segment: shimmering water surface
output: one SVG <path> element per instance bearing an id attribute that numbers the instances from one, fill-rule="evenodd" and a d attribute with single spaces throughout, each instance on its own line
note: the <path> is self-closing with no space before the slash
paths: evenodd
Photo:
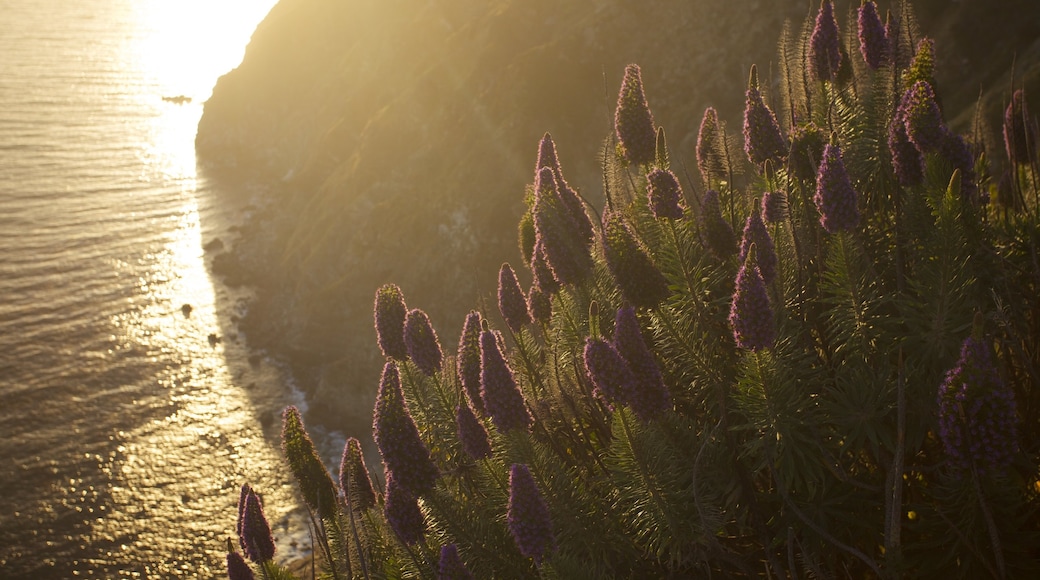
<path id="1" fill-rule="evenodd" d="M 210 280 L 206 244 L 224 235 L 237 218 L 236 200 L 196 173 L 193 139 L 201 108 L 218 76 L 238 64 L 249 35 L 275 0 L 0 0 L 0 578 L 216 577 L 223 574 L 223 541 L 232 534 L 239 484 L 248 480 L 262 493 L 281 541 L 280 557 L 288 556 L 301 525 L 293 486 L 281 473 L 275 436 L 279 421 L 267 421 L 266 439 L 260 416 L 276 414 L 292 397 L 280 371 L 264 359 L 250 361 L 229 320 L 238 298 Z"/>

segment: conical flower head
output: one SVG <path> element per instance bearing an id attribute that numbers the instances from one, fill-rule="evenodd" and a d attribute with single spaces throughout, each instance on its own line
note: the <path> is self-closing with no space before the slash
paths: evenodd
<path id="1" fill-rule="evenodd" d="M 246 547 L 243 538 L 243 524 L 245 517 L 245 513 L 248 495 L 254 492 L 248 483 L 244 483 L 240 489 L 240 495 L 237 506 L 236 532 L 239 538 L 239 546 L 245 551 Z"/>
<path id="2" fill-rule="evenodd" d="M 772 309 L 765 284 L 756 263 L 755 252 L 752 247 L 738 272 L 729 318 L 737 347 L 754 351 L 772 347 L 775 341 L 775 327 Z"/>
<path id="3" fill-rule="evenodd" d="M 442 352 L 437 335 L 431 324 L 427 315 L 421 309 L 412 309 L 406 316 L 404 331 L 405 344 L 410 357 L 422 373 L 430 377 L 440 370 L 442 365 Z"/>
<path id="4" fill-rule="evenodd" d="M 490 457 L 492 453 L 487 431 L 475 416 L 469 405 L 463 402 L 456 407 L 456 418 L 457 434 L 465 453 L 475 460 Z"/>
<path id="5" fill-rule="evenodd" d="M 940 144 L 939 151 L 940 156 L 948 162 L 953 169 L 960 172 L 960 194 L 964 200 L 974 204 L 979 201 L 980 191 L 976 182 L 975 157 L 970 147 L 963 137 L 947 130 L 944 134 Z"/>
<path id="6" fill-rule="evenodd" d="M 470 311 L 465 320 L 458 346 L 456 361 L 457 375 L 471 405 L 477 412 L 483 415 L 485 411 L 481 394 L 480 378 L 481 372 L 480 336 L 481 328 L 481 314 L 476 311 Z"/>
<path id="7" fill-rule="evenodd" d="M 241 555 L 233 551 L 229 551 L 227 555 L 227 562 L 228 576 L 229 580 L 256 580 L 253 572 Z"/>
<path id="8" fill-rule="evenodd" d="M 384 356 L 402 361 L 408 358 L 407 348 L 404 341 L 404 326 L 407 310 L 402 292 L 399 287 L 393 284 L 386 284 L 378 289 L 376 293 L 374 310 L 375 326 L 378 342 Z"/>
<path id="9" fill-rule="evenodd" d="M 399 484 L 409 490 L 413 495 L 420 496 L 432 489 L 438 476 L 438 471 L 425 444 L 421 440 L 417 427 L 404 399 L 398 369 L 394 361 L 388 361 L 384 368 L 376 400 L 373 425 L 374 439 L 382 457 L 385 469 L 397 475 Z"/>
<path id="10" fill-rule="evenodd" d="M 612 344 L 600 338 L 588 337 L 586 341 L 583 355 L 586 374 L 594 386 L 593 393 L 605 401 L 612 408 L 613 403 L 622 404 L 630 399 L 636 390 L 636 378 L 628 364 Z"/>
<path id="11" fill-rule="evenodd" d="M 864 60 L 871 69 L 876 70 L 884 63 L 888 52 L 888 45 L 884 26 L 877 11 L 877 6 L 873 0 L 866 0 L 858 10 L 858 35 L 860 43 L 860 49 Z"/>
<path id="12" fill-rule="evenodd" d="M 799 125 L 792 131 L 790 153 L 790 164 L 793 174 L 799 179 L 803 181 L 815 180 L 819 164 L 822 158 L 823 150 L 826 143 L 826 139 L 823 133 L 816 125 L 811 123 L 804 125 Z"/>
<path id="13" fill-rule="evenodd" d="M 619 213 L 607 210 L 604 214 L 603 244 L 605 257 L 609 270 L 620 288 L 625 299 L 639 307 L 652 308 L 669 296 L 668 282 L 652 262 L 648 254 L 639 243 L 632 232 Z"/>
<path id="14" fill-rule="evenodd" d="M 950 464 L 955 470 L 966 471 L 973 465 L 982 473 L 998 474 L 1005 470 L 1018 450 L 1017 417 L 1013 390 L 1001 378 L 993 361 L 990 346 L 969 336 L 964 342 L 956 366 L 948 372 L 938 391 L 939 423 L 939 434 Z"/>
<path id="15" fill-rule="evenodd" d="M 934 40 L 929 38 L 922 38 L 918 43 L 915 50 L 913 58 L 908 68 L 904 73 L 902 80 L 903 90 L 907 89 L 913 86 L 917 81 L 925 81 L 931 86 L 933 90 L 937 89 L 934 76 L 935 62 L 935 47 Z M 939 102 L 938 94 L 935 101 Z"/>
<path id="16" fill-rule="evenodd" d="M 888 49 L 887 59 L 891 62 L 893 66 L 902 69 L 908 65 L 908 57 L 902 49 L 901 44 L 901 31 L 898 16 L 894 15 L 890 11 L 886 13 L 885 26 L 885 38 Z"/>
<path id="17" fill-rule="evenodd" d="M 592 263 L 588 246 L 565 203 L 561 199 L 555 179 L 550 168 L 543 168 L 536 183 L 536 193 L 533 211 L 534 215 L 536 236 L 535 249 L 536 259 L 540 245 L 546 262 L 552 271 L 554 278 L 564 284 L 574 284 L 579 282 L 591 271 Z"/>
<path id="18" fill-rule="evenodd" d="M 528 293 L 527 304 L 529 313 L 533 319 L 543 324 L 547 324 L 551 321 L 552 311 L 552 305 L 551 298 L 543 292 L 537 284 L 533 284 Z"/>
<path id="19" fill-rule="evenodd" d="M 459 556 L 456 544 L 449 544 L 442 547 L 440 551 L 437 574 L 437 580 L 473 580 L 473 576 L 464 565 Z"/>
<path id="20" fill-rule="evenodd" d="M 718 193 L 714 190 L 707 190 L 703 197 L 700 218 L 700 229 L 705 247 L 717 257 L 724 260 L 737 252 L 736 237 L 732 227 L 722 216 Z"/>
<path id="21" fill-rule="evenodd" d="M 940 146 L 942 139 L 946 132 L 946 128 L 931 85 L 925 81 L 916 81 L 903 95 L 897 115 L 902 117 L 908 138 L 922 154 L 934 151 Z"/>
<path id="22" fill-rule="evenodd" d="M 524 264 L 529 267 L 532 263 L 536 236 L 533 213 L 531 208 L 528 208 L 521 217 L 518 226 L 518 242 Z"/>
<path id="23" fill-rule="evenodd" d="M 533 254 L 531 269 L 532 273 L 533 284 L 539 288 L 543 294 L 550 297 L 558 292 L 560 288 L 560 282 L 556 278 L 545 257 L 544 247 L 540 244 L 536 243 Z"/>
<path id="24" fill-rule="evenodd" d="M 635 387 L 628 396 L 626 401 L 641 420 L 649 421 L 670 407 L 670 395 L 664 382 L 654 355 L 646 345 L 634 308 L 630 306 L 624 306 L 616 313 L 613 345 L 632 371 L 635 378 Z"/>
<path id="25" fill-rule="evenodd" d="M 647 176 L 648 187 L 647 192 L 650 208 L 655 218 L 681 219 L 683 215 L 683 210 L 681 205 L 682 193 L 680 185 L 675 175 L 669 170 L 655 168 Z"/>
<path id="26" fill-rule="evenodd" d="M 615 130 L 625 158 L 633 165 L 648 165 L 654 162 L 656 151 L 656 135 L 653 118 L 644 94 L 640 67 L 634 63 L 626 67 L 619 95 L 615 115 Z"/>
<path id="27" fill-rule="evenodd" d="M 788 209 L 786 194 L 782 191 L 775 191 L 773 192 L 764 192 L 761 204 L 761 219 L 768 224 L 774 224 L 782 222 L 786 217 Z"/>
<path id="28" fill-rule="evenodd" d="M 513 332 L 520 332 L 523 327 L 531 323 L 531 319 L 527 307 L 527 300 L 519 284 L 515 272 L 508 263 L 503 263 L 500 269 L 498 283 L 498 306 L 501 314 L 506 323 Z"/>
<path id="29" fill-rule="evenodd" d="M 828 233 L 835 233 L 839 231 L 850 231 L 858 225 L 860 218 L 858 207 L 857 194 L 853 188 L 841 156 L 840 148 L 833 144 L 827 144 L 824 151 L 823 159 L 820 165 L 814 201 L 821 216 L 820 223 Z"/>
<path id="30" fill-rule="evenodd" d="M 1014 163 L 1028 163 L 1037 153 L 1036 145 L 1037 139 L 1036 125 L 1028 110 L 1024 92 L 1021 88 L 1014 91 L 1011 101 L 1005 110 L 1003 124 L 1003 135 L 1008 159 Z"/>
<path id="31" fill-rule="evenodd" d="M 401 542 L 407 545 L 414 545 L 422 539 L 425 533 L 425 525 L 423 515 L 417 502 L 417 498 L 403 483 L 403 478 L 391 470 L 386 475 L 386 494 L 384 504 L 384 512 L 385 518 L 392 530 Z"/>
<path id="32" fill-rule="evenodd" d="M 898 109 L 889 125 L 887 141 L 893 164 L 893 169 L 899 183 L 907 188 L 920 184 L 923 180 L 924 172 L 924 159 L 918 149 L 908 138 L 901 109 Z"/>
<path id="33" fill-rule="evenodd" d="M 283 413 L 282 448 L 291 472 L 299 485 L 302 497 L 311 509 L 325 519 L 335 518 L 337 514 L 337 496 L 334 483 L 321 461 L 311 439 L 305 430 L 299 410 L 294 406 L 288 406 Z"/>
<path id="34" fill-rule="evenodd" d="M 254 491 L 250 490 L 246 497 L 246 501 L 243 511 L 243 519 L 240 539 L 244 552 L 249 559 L 256 563 L 261 563 L 272 559 L 275 552 L 275 547 L 269 524 L 264 514 L 260 499 Z"/>
<path id="35" fill-rule="evenodd" d="M 810 37 L 810 43 L 808 57 L 810 74 L 814 80 L 823 81 L 833 81 L 837 74 L 841 63 L 840 42 L 837 22 L 833 12 L 833 6 L 831 0 L 823 0 L 815 21 L 815 25 Z"/>
<path id="36" fill-rule="evenodd" d="M 497 429 L 504 433 L 514 429 L 528 429 L 533 420 L 527 409 L 522 395 L 518 388 L 512 373 L 503 356 L 495 335 L 491 330 L 484 330 L 480 334 L 481 357 L 481 391 L 485 408 Z"/>
<path id="37" fill-rule="evenodd" d="M 705 111 L 699 130 L 696 148 L 696 155 L 699 169 L 702 175 L 705 184 L 711 184 L 713 178 L 717 180 L 723 179 L 726 172 L 726 166 L 723 145 L 723 132 L 716 111 L 713 107 L 708 107 Z"/>
<path id="38" fill-rule="evenodd" d="M 590 244 L 594 238 L 594 231 L 591 220 L 579 195 L 566 181 L 563 176 L 554 141 L 549 133 L 545 133 L 539 145 L 538 160 L 535 170 L 535 180 L 539 179 L 541 169 L 546 168 L 551 169 L 559 196 L 585 243 Z"/>
<path id="39" fill-rule="evenodd" d="M 556 549 L 549 509 L 527 466 L 523 464 L 513 464 L 510 470 L 507 521 L 509 529 L 522 555 L 534 559 L 535 563 L 540 565 L 544 556 Z"/>
<path id="40" fill-rule="evenodd" d="M 742 263 L 745 261 L 753 244 L 756 248 L 758 268 L 766 285 L 771 284 L 776 275 L 778 262 L 774 244 L 763 222 L 759 212 L 753 211 L 746 220 L 741 243 L 739 258 Z"/>
<path id="41" fill-rule="evenodd" d="M 743 131 L 745 151 L 752 164 L 761 167 L 768 159 L 778 164 L 787 156 L 788 146 L 782 134 L 775 115 L 765 103 L 759 90 L 756 68 L 753 64 L 746 96 Z"/>
<path id="42" fill-rule="evenodd" d="M 375 505 L 376 499 L 367 467 L 365 463 L 360 442 L 355 437 L 349 437 L 345 443 L 340 465 L 339 478 L 340 488 L 349 506 L 356 511 L 363 511 Z"/>

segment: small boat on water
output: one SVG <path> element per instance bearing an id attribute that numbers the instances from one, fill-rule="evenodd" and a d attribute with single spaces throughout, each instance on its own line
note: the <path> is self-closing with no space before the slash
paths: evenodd
<path id="1" fill-rule="evenodd" d="M 170 102 L 176 104 L 184 104 L 189 103 L 193 100 L 191 97 L 184 95 L 178 95 L 176 96 L 163 96 L 162 100 L 166 102 Z"/>

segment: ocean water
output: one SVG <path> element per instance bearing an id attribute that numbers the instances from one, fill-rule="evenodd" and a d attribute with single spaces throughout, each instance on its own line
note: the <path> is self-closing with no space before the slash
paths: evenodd
<path id="1" fill-rule="evenodd" d="M 276 440 L 280 409 L 295 399 L 285 374 L 266 359 L 250 359 L 231 321 L 243 298 L 211 280 L 208 263 L 250 204 L 250 188 L 217 183 L 196 170 L 193 142 L 200 111 L 217 77 L 237 64 L 251 32 L 275 1 L 269 0 L 0 0 L 0 578 L 212 578 L 224 575 L 225 538 L 232 537 L 239 486 L 248 480 L 263 495 L 279 541 L 279 559 L 289 558 L 306 540 L 293 484 L 284 476 Z"/>

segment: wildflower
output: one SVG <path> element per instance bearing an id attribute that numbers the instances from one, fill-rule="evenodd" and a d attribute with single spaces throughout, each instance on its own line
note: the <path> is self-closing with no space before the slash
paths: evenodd
<path id="1" fill-rule="evenodd" d="M 722 150 L 724 137 L 722 133 L 722 129 L 718 119 L 717 112 L 713 107 L 708 107 L 705 111 L 700 127 L 696 147 L 696 155 L 699 169 L 706 184 L 710 184 L 713 177 L 720 180 L 726 172 L 726 164 Z"/>
<path id="2" fill-rule="evenodd" d="M 947 373 L 938 393 L 939 435 L 951 465 L 955 470 L 962 471 L 974 466 L 982 473 L 998 474 L 1007 468 L 1018 449 L 1017 436 L 1017 418 L 1013 390 L 1001 378 L 994 364 L 990 346 L 970 336 L 964 340 L 956 366 Z"/>
<path id="3" fill-rule="evenodd" d="M 538 489 L 528 467 L 523 464 L 513 464 L 510 470 L 507 520 L 509 529 L 522 555 L 534 559 L 536 564 L 540 565 L 545 555 L 555 549 L 555 544 L 549 510 L 544 498 Z"/>
<path id="4" fill-rule="evenodd" d="M 904 91 L 910 88 L 919 81 L 926 81 L 931 88 L 933 93 L 933 98 L 939 110 L 943 108 L 938 86 L 934 77 L 935 61 L 935 47 L 934 40 L 927 38 L 922 38 L 918 43 L 912 60 L 902 77 L 902 87 Z"/>
<path id="5" fill-rule="evenodd" d="M 238 513 L 236 523 L 236 532 L 239 537 L 239 543 L 244 552 L 246 548 L 245 542 L 244 544 L 243 525 L 248 495 L 252 493 L 252 489 L 248 483 L 244 483 L 241 487 L 239 500 L 237 505 Z"/>
<path id="6" fill-rule="evenodd" d="M 535 203 L 533 208 L 536 234 L 536 253 L 539 243 L 542 248 L 543 255 L 555 278 L 565 285 L 580 282 L 591 269 L 592 263 L 587 246 L 582 237 L 578 227 L 560 196 L 558 186 L 550 168 L 541 169 L 536 185 Z"/>
<path id="7" fill-rule="evenodd" d="M 355 437 L 349 437 L 345 443 L 341 461 L 339 476 L 340 488 L 346 500 L 352 509 L 359 511 L 365 510 L 375 505 L 376 499 L 367 467 L 365 463 L 360 442 Z"/>
<path id="8" fill-rule="evenodd" d="M 510 329 L 514 332 L 519 332 L 526 325 L 531 323 L 531 319 L 527 309 L 526 297 L 520 287 L 513 269 L 508 263 L 503 263 L 500 268 L 498 284 L 498 307 L 503 318 Z"/>
<path id="9" fill-rule="evenodd" d="M 492 453 L 487 431 L 474 415 L 469 405 L 463 402 L 456 407 L 456 418 L 457 434 L 465 453 L 474 459 L 478 459 L 490 457 Z"/>
<path id="10" fill-rule="evenodd" d="M 233 551 L 229 551 L 227 555 L 227 562 L 228 576 L 229 580 L 256 580 L 253 572 L 241 555 Z"/>
<path id="11" fill-rule="evenodd" d="M 791 135 L 790 158 L 790 166 L 793 173 L 797 178 L 803 181 L 815 180 L 818 168 L 826 141 L 824 134 L 815 124 L 810 124 L 796 126 Z"/>
<path id="12" fill-rule="evenodd" d="M 885 28 L 885 39 L 888 50 L 887 58 L 891 63 L 893 67 L 903 68 L 907 65 L 906 56 L 900 48 L 900 36 L 901 32 L 898 17 L 889 12 L 886 13 Z"/>
<path id="13" fill-rule="evenodd" d="M 527 305 L 529 313 L 533 319 L 541 323 L 546 324 L 550 322 L 552 313 L 552 305 L 551 298 L 542 291 L 537 284 L 533 284 L 528 293 Z"/>
<path id="14" fill-rule="evenodd" d="M 485 413 L 484 407 L 480 392 L 480 372 L 481 359 L 480 348 L 481 314 L 476 311 L 470 311 L 465 320 L 462 332 L 460 336 L 456 360 L 457 375 L 471 405 L 480 415 Z"/>
<path id="15" fill-rule="evenodd" d="M 558 292 L 561 284 L 549 266 L 545 256 L 544 246 L 540 244 L 536 243 L 533 252 L 532 263 L 531 268 L 532 272 L 533 284 L 539 288 L 544 295 L 551 296 Z"/>
<path id="16" fill-rule="evenodd" d="M 761 219 L 766 223 L 773 224 L 782 222 L 785 218 L 788 209 L 786 195 L 783 191 L 776 191 L 774 192 L 764 192 L 761 204 Z"/>
<path id="17" fill-rule="evenodd" d="M 373 426 L 374 439 L 382 457 L 385 469 L 396 474 L 400 485 L 416 496 L 420 496 L 432 489 L 438 476 L 438 471 L 427 448 L 420 438 L 418 430 L 404 398 L 397 366 L 393 361 L 387 361 L 381 378 L 375 406 Z"/>
<path id="18" fill-rule="evenodd" d="M 586 343 L 583 356 L 586 374 L 594 386 L 594 393 L 610 405 L 612 403 L 624 403 L 636 390 L 635 384 L 636 380 L 632 371 L 628 364 L 612 344 L 600 338 L 588 337 Z"/>
<path id="19" fill-rule="evenodd" d="M 811 36 L 808 56 L 810 73 L 813 79 L 821 81 L 831 81 L 835 79 L 841 63 L 840 42 L 837 23 L 834 15 L 831 0 L 822 0 Z"/>
<path id="20" fill-rule="evenodd" d="M 647 192 L 650 207 L 654 216 L 658 218 L 680 219 L 683 215 L 683 210 L 680 203 L 682 196 L 681 188 L 676 177 L 671 171 L 655 168 L 647 176 L 648 187 Z"/>
<path id="21" fill-rule="evenodd" d="M 765 284 L 770 284 L 776 276 L 777 270 L 777 257 L 774 244 L 763 222 L 759 212 L 752 211 L 746 221 L 741 242 L 739 258 L 742 263 L 745 261 L 751 246 L 754 245 L 757 249 L 757 264 Z"/>
<path id="22" fill-rule="evenodd" d="M 626 401 L 631 407 L 634 413 L 643 421 L 651 420 L 670 406 L 670 397 L 653 354 L 646 345 L 633 306 L 624 306 L 616 313 L 613 345 L 632 371 L 635 378 L 635 385 Z"/>
<path id="23" fill-rule="evenodd" d="M 748 88 L 746 92 L 743 133 L 745 142 L 744 148 L 752 165 L 761 166 L 767 159 L 777 163 L 786 157 L 788 148 L 774 113 L 765 103 L 759 91 L 757 72 L 757 68 L 753 65 L 751 69 Z"/>
<path id="24" fill-rule="evenodd" d="M 703 198 L 700 219 L 701 232 L 705 247 L 718 258 L 724 259 L 737 252 L 735 233 L 729 223 L 722 217 L 718 194 L 716 190 L 707 190 Z"/>
<path id="25" fill-rule="evenodd" d="M 857 196 L 843 163 L 839 146 L 834 144 L 826 144 L 823 159 L 820 165 L 814 201 L 821 216 L 820 223 L 828 233 L 852 230 L 858 225 L 860 216 L 857 204 Z"/>
<path id="26" fill-rule="evenodd" d="M 914 186 L 923 182 L 924 170 L 924 160 L 917 148 L 908 138 L 901 110 L 897 110 L 888 128 L 888 145 L 892 160 L 894 172 L 900 184 L 906 187 Z"/>
<path id="27" fill-rule="evenodd" d="M 772 310 L 764 281 L 757 265 L 754 246 L 752 246 L 738 272 L 730 311 L 729 320 L 737 347 L 754 351 L 772 347 L 775 340 L 775 329 Z"/>
<path id="28" fill-rule="evenodd" d="M 604 213 L 603 245 L 606 262 L 625 299 L 640 307 L 652 308 L 669 296 L 668 282 L 652 262 L 647 252 L 639 243 L 632 232 L 619 213 L 608 211 Z"/>
<path id="29" fill-rule="evenodd" d="M 404 329 L 404 338 L 409 356 L 419 369 L 427 376 L 431 376 L 440 370 L 442 365 L 442 352 L 437 335 L 431 324 L 427 315 L 421 309 L 413 309 L 407 313 Z"/>
<path id="30" fill-rule="evenodd" d="M 481 358 L 481 392 L 485 408 L 499 431 L 504 432 L 519 428 L 528 429 L 533 420 L 525 405 L 523 397 L 517 386 L 511 370 L 504 359 L 494 332 L 485 329 L 480 336 Z"/>
<path id="31" fill-rule="evenodd" d="M 521 217 L 518 226 L 518 242 L 524 264 L 531 268 L 532 262 L 536 235 L 532 210 L 528 208 Z"/>
<path id="32" fill-rule="evenodd" d="M 269 524 L 264 514 L 262 505 L 258 496 L 254 491 L 250 490 L 246 497 L 243 513 L 242 527 L 240 533 L 240 538 L 244 553 L 252 562 L 261 563 L 272 559 L 275 552 L 275 547 Z"/>
<path id="33" fill-rule="evenodd" d="M 547 167 L 552 170 L 558 193 L 569 214 L 586 244 L 590 244 L 594 238 L 594 230 L 590 219 L 587 213 L 583 202 L 578 194 L 564 179 L 560 163 L 558 159 L 554 141 L 549 133 L 545 133 L 539 145 L 538 159 L 535 170 L 536 181 L 541 169 Z"/>
<path id="34" fill-rule="evenodd" d="M 885 62 L 888 50 L 885 29 L 880 19 L 875 2 L 871 0 L 866 0 L 858 10 L 858 35 L 860 43 L 860 49 L 864 60 L 870 68 L 876 70 Z"/>
<path id="35" fill-rule="evenodd" d="M 902 116 L 907 136 L 922 155 L 938 149 L 946 129 L 931 85 L 925 81 L 917 81 L 903 95 L 897 115 Z"/>
<path id="36" fill-rule="evenodd" d="M 419 507 L 416 496 L 405 486 L 402 477 L 392 470 L 386 473 L 386 494 L 384 504 L 384 514 L 387 522 L 400 541 L 405 544 L 412 545 L 420 541 L 425 533 L 425 527 L 423 515 Z"/>
<path id="37" fill-rule="evenodd" d="M 288 406 L 283 413 L 282 443 L 283 451 L 290 469 L 298 483 L 304 500 L 312 510 L 318 513 L 323 519 L 335 519 L 337 502 L 335 486 L 328 472 L 323 465 L 311 440 L 305 429 L 298 409 L 294 406 Z"/>
<path id="38" fill-rule="evenodd" d="M 441 547 L 438 565 L 437 580 L 473 580 L 473 576 L 464 565 L 459 556 L 456 544 L 449 544 Z"/>
<path id="39" fill-rule="evenodd" d="M 1014 163 L 1029 163 L 1032 156 L 1036 155 L 1037 132 L 1033 120 L 1029 114 L 1023 89 L 1014 90 L 1012 98 L 1005 111 L 1003 125 L 1003 135 L 1008 159 Z"/>
<path id="40" fill-rule="evenodd" d="M 975 163 L 975 158 L 967 142 L 960 135 L 947 130 L 943 135 L 939 149 L 940 156 L 950 164 L 954 170 L 960 170 L 960 193 L 963 199 L 972 203 L 979 201 L 980 192 L 976 182 Z"/>
<path id="41" fill-rule="evenodd" d="M 639 65 L 631 64 L 626 67 L 615 114 L 615 130 L 625 158 L 629 163 L 637 165 L 648 165 L 654 162 L 656 151 L 656 135 L 653 118 L 645 98 Z"/>
<path id="42" fill-rule="evenodd" d="M 379 345 L 385 357 L 393 358 L 402 361 L 408 358 L 407 348 L 404 341 L 404 326 L 407 310 L 400 288 L 393 284 L 386 284 L 378 289 L 376 293 L 374 312 L 375 316 L 375 326 Z"/>

